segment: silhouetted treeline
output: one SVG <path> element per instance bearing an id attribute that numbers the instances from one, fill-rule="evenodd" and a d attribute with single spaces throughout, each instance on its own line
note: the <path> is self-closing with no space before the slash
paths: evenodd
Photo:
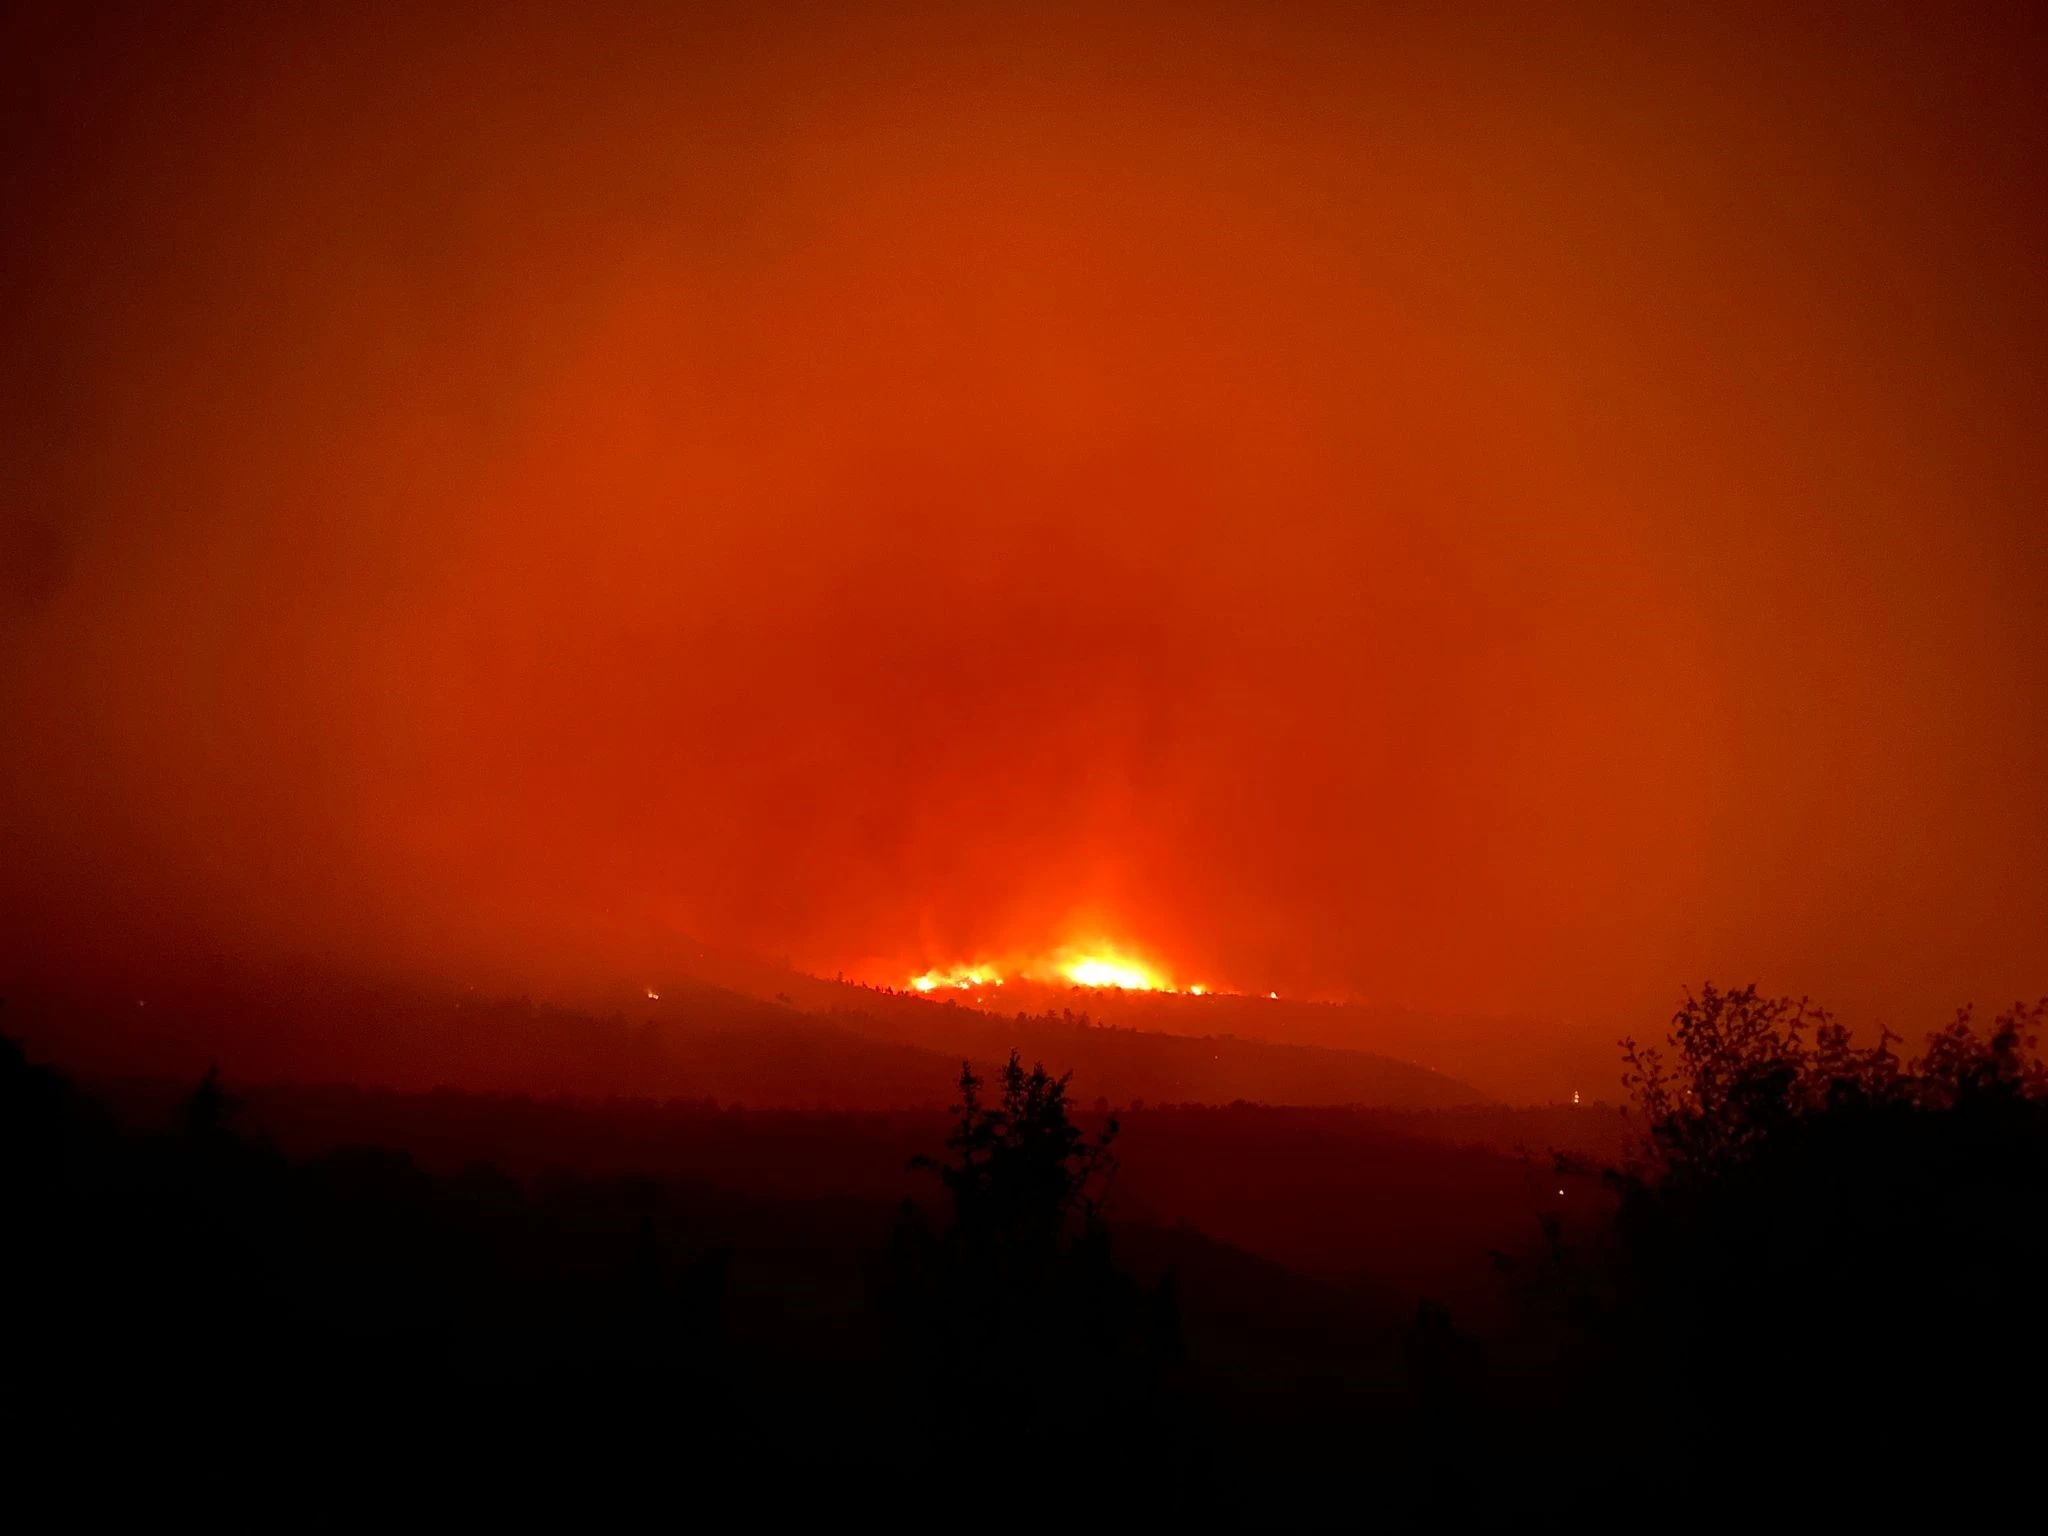
<path id="1" fill-rule="evenodd" d="M 1531 1292 L 1546 1323 L 1562 1325 L 1561 1360 L 1580 1424 L 1604 1437 L 1613 1458 L 1610 1483 L 1725 1511 L 1753 1510 L 1795 1490 L 1840 1510 L 1922 1497 L 1954 1514 L 1962 1502 L 2032 1498 L 2042 1416 L 2033 1400 L 2048 1377 L 2041 1308 L 2048 1291 L 2048 1080 L 2036 1044 L 2048 1003 L 2017 1007 L 1980 1032 L 1966 1012 L 1909 1061 L 1888 1032 L 1866 1045 L 1808 1002 L 1706 987 L 1677 1012 L 1664 1049 L 1623 1042 L 1639 1132 L 1630 1158 L 1606 1176 L 1619 1198 L 1614 1220 L 1591 1242 L 1554 1241 Z"/>
<path id="2" fill-rule="evenodd" d="M 862 1252 L 888 1220 L 887 1206 L 821 1201 L 786 1209 L 694 1186 L 629 1177 L 515 1182 L 487 1166 L 432 1177 L 401 1152 L 360 1146 L 296 1161 L 237 1129 L 234 1101 L 210 1075 L 161 1130 L 129 1134 L 70 1084 L 0 1042 L 0 1119 L 6 1138 L 0 1193 L 9 1245 L 0 1297 L 8 1321 L 1 1411 L 7 1444 L 30 1463 L 104 1459 L 148 1479 L 224 1477 L 239 1496 L 273 1471 L 303 1469 L 314 1498 L 422 1476 L 450 1485 L 476 1478 L 478 1497 L 549 1493 L 602 1504 L 663 1474 L 727 1489 L 735 1469 L 855 1467 L 872 1439 L 857 1416 L 832 1438 L 819 1434 L 817 1394 L 776 1392 L 783 1378 L 828 1379 L 825 1357 L 874 1369 L 878 1346 L 859 1297 L 818 1283 L 818 1272 Z"/>
<path id="3" fill-rule="evenodd" d="M 201 1467 L 243 1496 L 277 1476 L 338 1495 L 430 1485 L 476 1500 L 561 1498 L 580 1511 L 682 1495 L 700 1516 L 1044 1499 L 1120 1517 L 1286 1525 L 1345 1513 L 1391 1521 L 1568 1514 L 1589 1524 L 1940 1496 L 1949 1508 L 2026 1491 L 2045 1350 L 2034 1312 L 2048 1273 L 2048 1089 L 2033 1038 L 2044 1009 L 2017 1009 L 1981 1032 L 1962 1019 L 1909 1061 L 1800 1004 L 1709 988 L 1680 1010 L 1663 1053 L 1629 1048 L 1638 1135 L 1632 1155 L 1607 1171 L 1567 1157 L 1532 1191 L 1532 1166 L 1403 1138 L 1359 1139 L 1355 1115 L 1231 1108 L 1104 1115 L 1071 1108 L 1068 1081 L 1012 1057 L 991 1085 L 965 1071 L 952 1117 L 751 1116 L 677 1105 L 609 1144 L 612 1171 L 574 1173 L 548 1150 L 604 1144 L 589 1122 L 655 1111 L 423 1095 L 375 1100 L 406 1138 L 443 1121 L 437 1153 L 327 1142 L 286 1153 L 213 1074 L 138 1126 L 9 1045 L 0 1050 L 0 1303 L 7 1321 L 0 1431 L 31 1483 L 112 1465 L 138 1487 L 164 1489 Z M 1223 1226 L 1301 1228 L 1400 1235 L 1345 1167 L 1413 1157 L 1430 1172 L 1410 1193 L 1455 1218 L 1503 1169 L 1522 1182 L 1526 1240 L 1462 1254 L 1425 1300 L 1390 1282 L 1404 1260 L 1358 1239 L 1302 1242 L 1343 1262 L 1292 1267 L 1122 1207 L 1147 1146 Z M 791 1171 L 822 1158 L 874 1158 L 875 1174 L 828 1191 Z M 539 1147 L 508 1171 L 466 1155 L 528 1132 Z M 697 1150 L 658 1156 L 666 1133 L 716 1142 L 715 1167 Z"/>
<path id="4" fill-rule="evenodd" d="M 1190 1223 L 1215 1238 L 1324 1276 L 1368 1274 L 1392 1288 L 1439 1292 L 1462 1286 L 1461 1309 L 1478 1293 L 1498 1295 L 1483 1262 L 1488 1249 L 1517 1244 L 1542 1214 L 1566 1209 L 1580 1220 L 1612 1203 L 1605 1190 L 1549 1180 L 1549 1148 L 1604 1162 L 1620 1155 L 1622 1121 L 1612 1108 L 1408 1112 L 1239 1105 L 1122 1106 L 1114 1218 L 1168 1225 Z M 486 1161 L 514 1176 L 641 1173 L 787 1199 L 845 1197 L 893 1203 L 914 1187 L 904 1168 L 914 1154 L 939 1147 L 951 1123 L 943 1111 L 804 1112 L 708 1106 L 701 1101 L 573 1100 L 454 1092 L 406 1093 L 331 1085 L 272 1084 L 249 1088 L 238 1125 L 267 1134 L 295 1157 L 310 1157 L 356 1143 L 402 1148 L 428 1169 L 449 1174 Z M 130 1124 L 150 1125 L 168 1116 L 186 1089 L 174 1083 L 122 1081 L 99 1090 Z M 1093 1108 L 1072 1111 L 1077 1124 L 1093 1129 L 1107 1117 Z"/>

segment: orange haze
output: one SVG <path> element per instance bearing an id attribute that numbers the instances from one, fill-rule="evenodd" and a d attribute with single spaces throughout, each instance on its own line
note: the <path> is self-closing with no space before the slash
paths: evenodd
<path id="1" fill-rule="evenodd" d="M 1520 1017 L 1597 1044 L 1658 1018 L 1686 979 L 1758 980 L 1916 1029 L 1953 1002 L 2048 990 L 2048 174 L 2043 30 L 2026 12 L 1870 6 L 1803 21 L 1792 8 L 1297 6 L 456 7 L 356 4 L 136 10 L 11 6 L 0 24 L 0 279 L 0 964 L 81 973 L 212 947 L 541 988 L 600 973 L 640 981 L 685 936 L 878 982 L 1101 939 L 1180 984 Z"/>

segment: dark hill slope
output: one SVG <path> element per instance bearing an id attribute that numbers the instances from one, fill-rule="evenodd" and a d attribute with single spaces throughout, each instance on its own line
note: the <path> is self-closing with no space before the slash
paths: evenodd
<path id="1" fill-rule="evenodd" d="M 976 1011 L 904 998 L 900 1006 L 820 1014 L 703 985 L 673 984 L 609 1011 L 579 1011 L 426 986 L 359 985 L 301 974 L 262 976 L 239 973 L 201 983 L 155 986 L 146 997 L 21 997 L 9 1008 L 10 1025 L 37 1053 L 68 1068 L 104 1078 L 145 1073 L 193 1079 L 211 1063 L 237 1081 L 346 1081 L 410 1089 L 448 1086 L 471 1091 L 704 1100 L 769 1107 L 897 1108 L 948 1104 L 964 1058 L 985 1074 L 1014 1049 L 1057 1070 L 1072 1070 L 1077 1101 L 1374 1105 L 1419 1110 L 1478 1102 L 1484 1097 L 1466 1085 L 1403 1062 L 1359 1052 L 1093 1028 L 1054 1017 L 1003 1020 Z"/>

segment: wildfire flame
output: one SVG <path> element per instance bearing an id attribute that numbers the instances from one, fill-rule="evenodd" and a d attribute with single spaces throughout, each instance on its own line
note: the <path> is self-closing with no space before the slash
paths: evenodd
<path id="1" fill-rule="evenodd" d="M 934 969 L 912 979 L 910 984 L 915 990 L 928 993 L 940 989 L 975 990 L 987 985 L 1001 986 L 1004 980 L 991 970 L 979 967 L 944 970 Z"/>
<path id="2" fill-rule="evenodd" d="M 1068 946 L 1043 959 L 1002 967 L 991 964 L 933 968 L 911 979 L 908 986 L 921 993 L 949 990 L 973 991 L 1004 984 L 1005 972 L 1016 979 L 1044 984 L 1065 984 L 1093 988 L 1169 992 L 1179 991 L 1167 972 L 1118 948 L 1107 946 Z M 1198 985 L 1186 989 L 1191 995 L 1206 995 L 1211 989 Z"/>
<path id="3" fill-rule="evenodd" d="M 1165 981 L 1143 965 L 1114 957 L 1089 956 L 1072 960 L 1060 967 L 1061 973 L 1074 984 L 1091 987 L 1113 987 L 1130 990 L 1172 990 Z"/>

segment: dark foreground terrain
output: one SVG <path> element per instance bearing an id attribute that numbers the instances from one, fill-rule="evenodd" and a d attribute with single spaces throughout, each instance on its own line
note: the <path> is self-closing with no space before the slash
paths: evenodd
<path id="1" fill-rule="evenodd" d="M 2048 1233 L 2048 1126 L 2030 1013 L 1937 1037 L 1913 1064 L 1866 1053 L 1753 995 L 1709 993 L 1678 1020 L 1673 1065 L 1637 1062 L 1648 1141 L 1609 1175 L 1483 1146 L 1515 1125 L 1331 1111 L 1172 1107 L 1109 1116 L 1070 1109 L 1061 1083 L 1014 1066 L 988 1084 L 959 1084 L 953 1114 L 809 1114 L 351 1090 L 80 1085 L 8 1046 L 0 1057 L 0 1192 L 7 1234 L 5 1439 L 14 1483 L 77 1509 L 174 1499 L 279 1520 L 352 1506 L 730 1514 L 894 1512 L 917 1524 L 953 1508 L 1034 1524 L 1077 1513 L 1251 1523 L 1555 1514 L 1607 1526 L 1646 1510 L 2032 1495 Z"/>

